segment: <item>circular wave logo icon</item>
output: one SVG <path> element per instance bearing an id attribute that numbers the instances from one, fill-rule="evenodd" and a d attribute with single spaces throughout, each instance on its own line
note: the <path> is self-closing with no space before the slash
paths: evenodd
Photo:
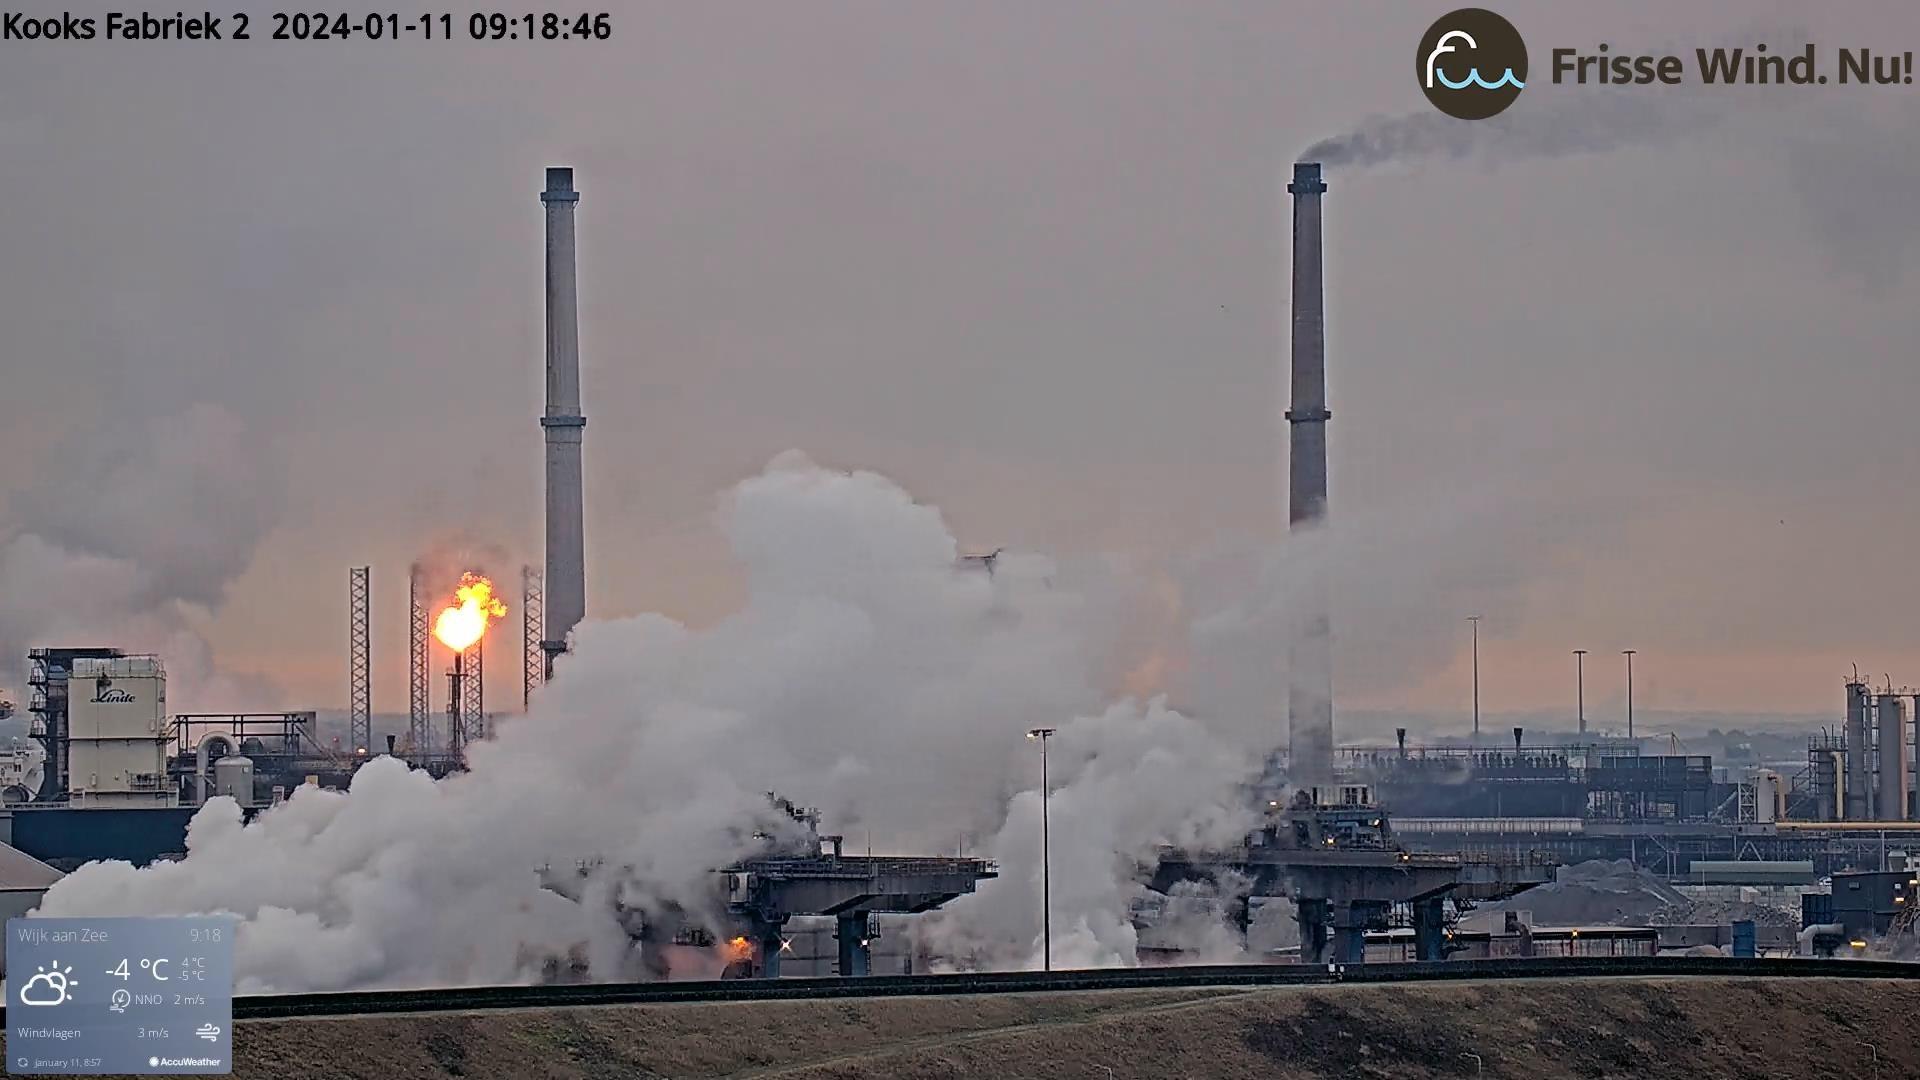
<path id="1" fill-rule="evenodd" d="M 1420 40 L 1416 61 L 1421 86 L 1431 104 L 1448 115 L 1462 119 L 1486 119 L 1506 110 L 1524 88 L 1528 72 L 1528 60 L 1524 41 L 1511 22 L 1490 10 L 1466 7 L 1449 13 L 1433 23 Z"/>

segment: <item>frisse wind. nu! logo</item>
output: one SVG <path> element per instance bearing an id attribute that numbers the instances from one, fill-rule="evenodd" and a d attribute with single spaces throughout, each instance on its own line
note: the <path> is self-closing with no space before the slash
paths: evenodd
<path id="1" fill-rule="evenodd" d="M 1443 112 L 1460 119 L 1484 119 L 1500 113 L 1514 101 L 1524 87 L 1528 72 L 1526 47 L 1516 28 L 1502 16 L 1484 9 L 1468 8 L 1453 11 L 1437 20 L 1422 37 L 1416 59 L 1421 86 L 1429 101 Z"/>

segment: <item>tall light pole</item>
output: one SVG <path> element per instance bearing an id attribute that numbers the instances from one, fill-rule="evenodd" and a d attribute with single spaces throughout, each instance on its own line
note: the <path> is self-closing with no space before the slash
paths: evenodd
<path id="1" fill-rule="evenodd" d="M 1589 650 L 1577 649 L 1572 651 L 1576 657 L 1576 676 L 1578 733 L 1585 735 L 1586 727 L 1584 716 L 1584 686 L 1583 675 L 1584 657 Z"/>
<path id="2" fill-rule="evenodd" d="M 1622 652 L 1626 659 L 1627 683 L 1627 716 L 1628 736 L 1631 741 L 1634 737 L 1633 680 L 1633 657 L 1637 650 L 1627 649 Z"/>
<path id="3" fill-rule="evenodd" d="M 1473 693 L 1473 739 L 1476 745 L 1480 734 L 1479 666 L 1478 661 L 1477 634 L 1478 626 L 1481 616 L 1468 616 L 1472 629 L 1472 671 Z"/>
<path id="4" fill-rule="evenodd" d="M 1029 739 L 1036 739 L 1040 742 L 1042 763 L 1043 841 L 1043 958 L 1044 970 L 1051 971 L 1050 880 L 1050 843 L 1049 808 L 1050 794 L 1047 772 L 1047 740 L 1056 733 L 1054 728 L 1033 728 L 1026 733 Z"/>

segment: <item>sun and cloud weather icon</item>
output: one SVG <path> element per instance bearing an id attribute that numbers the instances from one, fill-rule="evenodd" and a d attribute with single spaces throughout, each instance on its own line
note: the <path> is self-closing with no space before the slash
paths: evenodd
<path id="1" fill-rule="evenodd" d="M 55 960 L 52 964 L 38 967 L 35 974 L 28 978 L 21 988 L 18 996 L 21 1004 L 28 1006 L 58 1006 L 68 1001 L 70 989 L 78 985 L 78 980 L 72 978 L 71 966 L 62 969 Z"/>

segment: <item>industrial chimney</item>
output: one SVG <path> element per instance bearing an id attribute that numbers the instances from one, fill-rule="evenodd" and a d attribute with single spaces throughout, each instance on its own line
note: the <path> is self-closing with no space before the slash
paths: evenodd
<path id="1" fill-rule="evenodd" d="M 1326 518 L 1327 472 L 1326 402 L 1322 258 L 1321 197 L 1326 190 L 1319 163 L 1296 163 L 1288 191 L 1293 195 L 1293 261 L 1291 349 L 1291 406 L 1285 414 L 1290 427 L 1289 528 L 1295 532 L 1322 524 Z M 1333 756 L 1332 664 L 1330 608 L 1323 581 L 1317 578 L 1302 598 L 1289 646 L 1289 717 L 1290 777 L 1296 785 L 1324 784 L 1332 780 Z"/>
<path id="2" fill-rule="evenodd" d="M 1843 813 L 1845 820 L 1870 820 L 1873 780 L 1869 766 L 1869 730 L 1867 714 L 1869 703 L 1867 687 L 1857 680 L 1847 683 L 1847 706 L 1845 736 L 1845 763 Z"/>
<path id="3" fill-rule="evenodd" d="M 1907 819 L 1907 758 L 1905 698 L 1890 691 L 1877 697 L 1878 768 L 1874 818 L 1881 821 L 1898 821 Z"/>
<path id="4" fill-rule="evenodd" d="M 568 635 L 585 614 L 582 441 L 585 419 L 581 411 L 575 259 L 575 210 L 579 197 L 574 188 L 572 168 L 548 168 L 541 200 L 545 210 L 546 246 L 546 408 L 540 422 L 544 432 L 546 460 L 545 624 L 541 646 L 546 658 L 547 675 L 551 677 L 555 656 L 568 650 Z"/>

